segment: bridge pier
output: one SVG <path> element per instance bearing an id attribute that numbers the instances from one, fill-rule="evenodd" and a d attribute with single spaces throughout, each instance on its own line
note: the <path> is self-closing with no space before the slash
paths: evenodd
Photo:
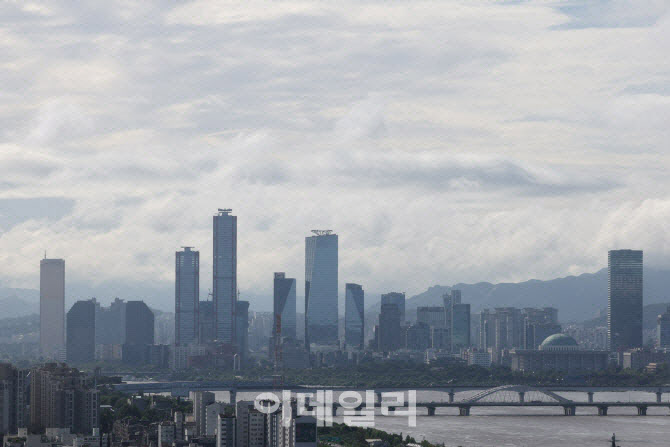
<path id="1" fill-rule="evenodd" d="M 453 403 L 454 402 L 454 398 L 455 394 L 453 391 L 453 390 L 448 393 L 449 399 L 449 403 Z"/>
<path id="2" fill-rule="evenodd" d="M 637 406 L 637 410 L 638 416 L 646 416 L 647 414 L 647 406 Z"/>
<path id="3" fill-rule="evenodd" d="M 588 403 L 593 403 L 593 400 L 594 392 L 590 391 L 588 393 L 587 391 L 588 399 Z"/>
<path id="4" fill-rule="evenodd" d="M 598 415 L 601 416 L 607 416 L 608 408 L 607 406 L 598 406 Z"/>
<path id="5" fill-rule="evenodd" d="M 574 406 L 564 406 L 564 415 L 567 416 L 575 416 L 576 412 L 576 407 Z"/>
<path id="6" fill-rule="evenodd" d="M 470 406 L 459 406 L 459 416 L 469 416 L 470 414 Z"/>
<path id="7" fill-rule="evenodd" d="M 521 391 L 519 392 L 518 393 L 519 397 L 519 401 L 520 403 L 524 403 L 525 397 L 525 392 Z"/>
<path id="8" fill-rule="evenodd" d="M 660 404 L 662 401 L 662 392 L 658 391 L 660 392 L 656 392 L 656 402 Z"/>
<path id="9" fill-rule="evenodd" d="M 427 415 L 430 416 L 435 416 L 436 411 L 436 407 L 427 406 Z"/>

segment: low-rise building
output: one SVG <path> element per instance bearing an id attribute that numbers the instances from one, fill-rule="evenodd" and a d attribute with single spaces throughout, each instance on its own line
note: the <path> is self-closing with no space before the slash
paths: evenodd
<path id="1" fill-rule="evenodd" d="M 563 334 L 555 334 L 546 338 L 537 350 L 513 349 L 510 352 L 512 370 L 519 371 L 540 371 L 551 370 L 567 372 L 588 371 L 597 371 L 606 369 L 608 362 L 608 351 L 581 350 L 576 341 L 570 336 Z"/>

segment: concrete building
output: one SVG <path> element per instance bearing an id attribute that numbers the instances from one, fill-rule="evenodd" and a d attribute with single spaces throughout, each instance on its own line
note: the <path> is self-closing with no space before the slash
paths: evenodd
<path id="1" fill-rule="evenodd" d="M 206 433 L 206 408 L 211 404 L 215 403 L 215 395 L 213 392 L 205 391 L 192 391 L 188 394 L 193 404 L 193 413 L 196 435 L 201 436 Z"/>
<path id="2" fill-rule="evenodd" d="M 231 215 L 232 209 L 219 209 L 217 214 L 213 218 L 213 298 L 215 310 L 216 328 L 216 339 L 224 343 L 235 343 L 235 318 L 237 294 L 237 216 Z"/>
<path id="3" fill-rule="evenodd" d="M 28 419 L 27 409 L 28 407 L 28 388 L 27 383 L 28 371 L 19 369 L 7 363 L 0 363 L 0 436 L 4 434 L 16 433 L 18 428 L 25 427 Z"/>
<path id="4" fill-rule="evenodd" d="M 264 447 L 266 437 L 265 430 L 265 413 L 262 413 L 255 409 L 253 401 L 238 401 L 236 404 L 237 443 L 237 447 Z"/>
<path id="5" fill-rule="evenodd" d="M 365 313 L 364 308 L 365 304 L 364 295 L 364 291 L 361 285 L 348 282 L 345 286 L 345 335 L 344 340 L 347 347 L 362 350 L 364 347 L 365 321 Z"/>
<path id="6" fill-rule="evenodd" d="M 98 426 L 99 392 L 94 386 L 92 379 L 81 373 L 76 369 L 70 368 L 63 364 L 50 363 L 31 370 L 30 393 L 30 426 L 33 433 L 43 432 L 47 428 L 56 428 L 69 429 L 71 433 L 78 433 L 89 434 Z"/>
<path id="7" fill-rule="evenodd" d="M 95 335 L 96 331 L 95 324 L 95 320 L 96 303 L 90 299 L 86 301 L 76 301 L 67 314 L 66 349 L 66 357 L 68 363 L 82 363 L 93 362 L 95 359 Z"/>
<path id="8" fill-rule="evenodd" d="M 381 352 L 392 352 L 402 348 L 401 323 L 401 314 L 397 305 L 388 303 L 381 305 L 381 311 L 379 317 L 378 333 L 377 334 L 378 345 L 377 349 Z"/>
<path id="9" fill-rule="evenodd" d="M 234 415 L 226 414 L 219 414 L 218 418 L 216 440 L 216 447 L 237 447 L 236 424 L 236 418 Z"/>
<path id="10" fill-rule="evenodd" d="M 338 236 L 329 230 L 314 230 L 314 236 L 305 238 L 305 342 L 308 347 L 312 344 L 323 345 L 335 345 L 339 344 L 338 326 Z"/>
<path id="11" fill-rule="evenodd" d="M 441 327 L 432 327 L 431 330 L 431 347 L 437 350 L 450 350 L 451 348 L 450 332 L 447 328 Z"/>
<path id="12" fill-rule="evenodd" d="M 40 349 L 43 356 L 53 359 L 63 360 L 65 351 L 65 311 L 64 307 L 65 297 L 65 261 L 61 259 L 45 259 L 40 260 Z"/>
<path id="13" fill-rule="evenodd" d="M 280 340 L 284 337 L 292 338 L 296 338 L 296 279 L 286 277 L 284 272 L 276 272 L 274 275 L 274 283 L 273 312 L 274 314 L 272 335 L 276 337 Z"/>
<path id="14" fill-rule="evenodd" d="M 198 343 L 199 339 L 199 328 L 198 324 L 199 312 L 199 251 L 193 251 L 191 247 L 183 247 L 183 251 L 176 251 L 175 278 L 175 344 L 180 345 Z"/>
<path id="15" fill-rule="evenodd" d="M 161 421 L 158 426 L 158 447 L 171 447 L 173 443 L 176 439 L 176 434 L 175 423 L 171 421 Z"/>
<path id="16" fill-rule="evenodd" d="M 670 305 L 667 311 L 657 317 L 657 339 L 656 343 L 657 347 L 662 348 L 670 348 Z"/>
<path id="17" fill-rule="evenodd" d="M 429 325 L 423 322 L 416 322 L 418 323 L 408 326 L 406 332 L 405 346 L 407 350 L 423 351 L 431 347 L 431 329 Z"/>
<path id="18" fill-rule="evenodd" d="M 543 341 L 538 350 L 512 349 L 510 353 L 512 370 L 519 371 L 541 371 L 548 370 L 572 373 L 587 371 L 598 371 L 606 369 L 608 364 L 608 351 L 581 350 L 574 339 L 564 334 L 554 334 Z"/>
<path id="19" fill-rule="evenodd" d="M 295 419 L 295 447 L 317 447 L 317 419 L 313 416 L 297 416 Z"/>
<path id="20" fill-rule="evenodd" d="M 481 350 L 474 348 L 472 348 L 467 351 L 467 359 L 468 365 L 475 365 L 480 366 L 486 368 L 490 368 L 492 361 L 492 357 L 491 353 L 487 350 Z"/>
<path id="21" fill-rule="evenodd" d="M 608 254 L 608 282 L 609 290 L 608 313 L 608 346 L 611 351 L 619 351 L 632 348 L 642 347 L 643 343 L 642 326 L 643 300 L 643 252 L 639 250 L 611 250 Z"/>
<path id="22" fill-rule="evenodd" d="M 403 325 L 406 320 L 406 300 L 405 293 L 395 292 L 389 292 L 381 295 L 381 305 L 387 304 L 391 304 L 396 305 L 400 313 L 400 324 Z"/>
<path id="23" fill-rule="evenodd" d="M 205 408 L 205 426 L 204 431 L 197 436 L 203 436 L 212 437 L 216 435 L 216 432 L 219 414 L 226 413 L 227 408 L 232 408 L 231 406 L 221 402 L 215 402 L 208 404 Z M 199 426 L 196 424 L 196 428 Z"/>

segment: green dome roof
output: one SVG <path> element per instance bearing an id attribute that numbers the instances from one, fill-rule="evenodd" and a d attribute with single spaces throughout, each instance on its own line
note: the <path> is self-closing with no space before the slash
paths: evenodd
<path id="1" fill-rule="evenodd" d="M 560 334 L 554 334 L 548 337 L 542 342 L 540 346 L 541 348 L 552 347 L 565 347 L 578 346 L 578 343 L 571 337 L 565 334 L 558 333 Z"/>

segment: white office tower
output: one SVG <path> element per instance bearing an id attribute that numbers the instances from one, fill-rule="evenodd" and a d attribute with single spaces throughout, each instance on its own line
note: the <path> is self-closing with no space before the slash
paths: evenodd
<path id="1" fill-rule="evenodd" d="M 232 209 L 219 209 L 217 215 L 213 216 L 213 298 L 215 313 L 216 338 L 222 343 L 235 343 L 235 308 L 237 297 L 237 217 L 230 214 Z"/>
<path id="2" fill-rule="evenodd" d="M 338 333 L 338 236 L 330 230 L 313 230 L 314 236 L 306 237 L 305 266 L 305 342 L 307 346 L 311 344 L 324 345 L 337 345 L 339 340 Z"/>
<path id="3" fill-rule="evenodd" d="M 42 355 L 51 359 L 64 360 L 65 346 L 65 321 L 64 298 L 65 292 L 64 288 L 65 264 L 63 259 L 45 259 L 40 260 L 40 348 Z"/>
<path id="4" fill-rule="evenodd" d="M 237 430 L 237 447 L 265 447 L 265 414 L 258 411 L 254 406 L 254 402 L 250 401 L 237 401 L 236 406 Z"/>
<path id="5" fill-rule="evenodd" d="M 237 447 L 236 436 L 236 417 L 232 415 L 220 414 L 219 413 L 218 418 L 216 440 L 216 447 Z"/>
<path id="6" fill-rule="evenodd" d="M 197 436 L 202 436 L 206 431 L 206 407 L 215 402 L 215 395 L 213 392 L 203 391 L 190 391 L 190 399 L 193 403 L 193 413 L 196 432 Z"/>
<path id="7" fill-rule="evenodd" d="M 183 251 L 176 252 L 175 281 L 175 345 L 185 345 L 198 343 L 199 289 L 199 251 L 192 251 L 192 247 L 183 247 Z"/>

